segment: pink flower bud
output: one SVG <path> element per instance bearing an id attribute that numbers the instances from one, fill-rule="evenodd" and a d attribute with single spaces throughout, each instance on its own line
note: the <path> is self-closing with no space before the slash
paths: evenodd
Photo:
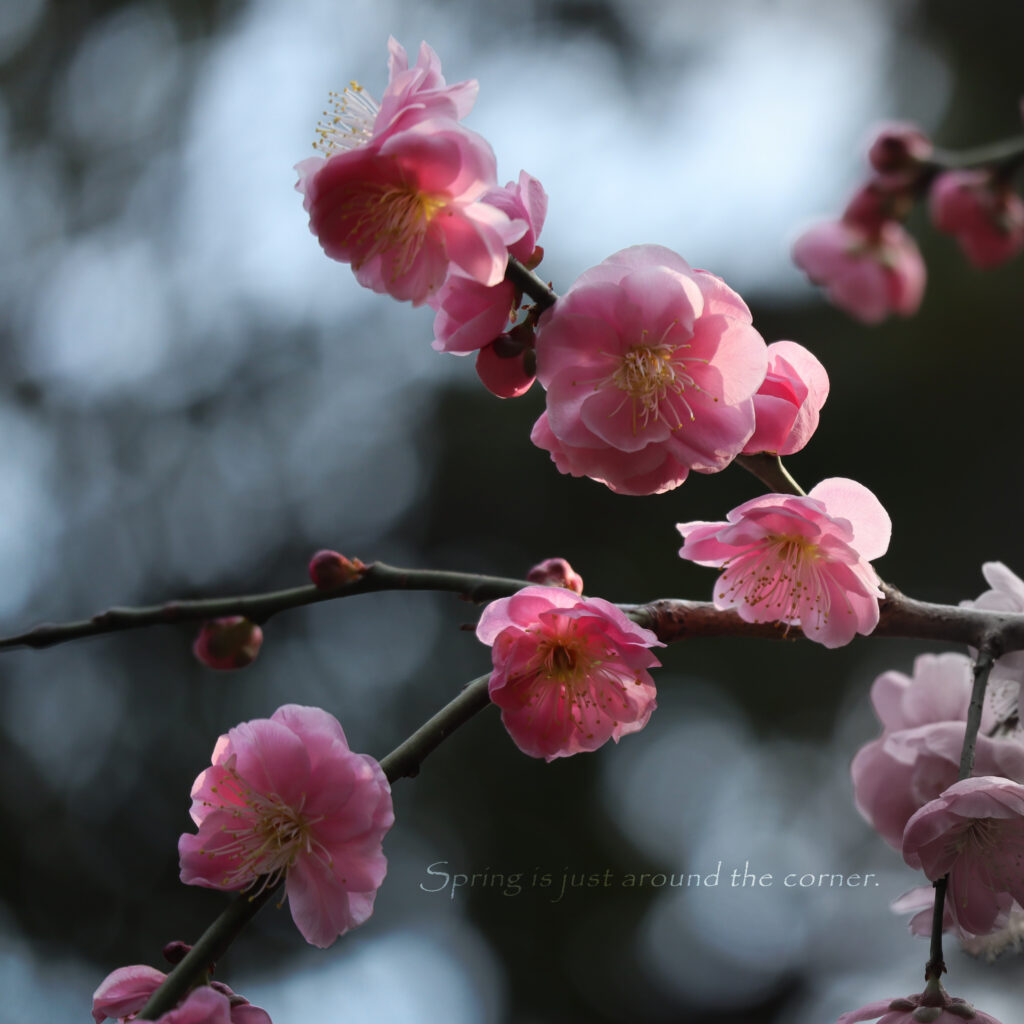
<path id="1" fill-rule="evenodd" d="M 203 665 L 218 670 L 230 670 L 245 667 L 255 660 L 262 644 L 263 634 L 260 627 L 242 616 L 231 616 L 207 621 L 202 626 L 193 645 L 193 654 Z"/>
<path id="2" fill-rule="evenodd" d="M 583 594 L 583 578 L 573 570 L 568 561 L 562 558 L 549 558 L 531 568 L 525 578 L 532 583 L 543 585 L 561 587 L 579 595 Z"/>
<path id="3" fill-rule="evenodd" d="M 932 143 L 924 133 L 915 125 L 901 122 L 895 122 L 880 127 L 870 146 L 868 158 L 873 168 L 883 174 L 908 170 L 929 159 L 933 151 Z"/>
<path id="4" fill-rule="evenodd" d="M 938 230 L 954 235 L 969 261 L 978 268 L 989 269 L 1008 261 L 1024 249 L 1024 201 L 1006 185 L 995 181 L 992 174 L 983 170 L 949 171 L 939 175 L 933 183 L 929 198 L 931 219 Z"/>
<path id="5" fill-rule="evenodd" d="M 511 356 L 504 355 L 502 351 L 506 339 L 502 337 L 479 350 L 475 366 L 478 376 L 487 389 L 500 398 L 520 397 L 530 389 L 536 377 L 536 360 L 533 348 L 521 349 L 519 353 Z"/>
<path id="6" fill-rule="evenodd" d="M 166 944 L 162 951 L 164 957 L 167 962 L 173 965 L 180 963 L 191 950 L 192 946 L 180 940 L 175 940 Z"/>
<path id="7" fill-rule="evenodd" d="M 365 574 L 367 567 L 360 559 L 350 559 L 332 550 L 324 549 L 315 553 L 309 564 L 309 575 L 314 585 L 320 590 L 330 590 L 358 580 Z"/>

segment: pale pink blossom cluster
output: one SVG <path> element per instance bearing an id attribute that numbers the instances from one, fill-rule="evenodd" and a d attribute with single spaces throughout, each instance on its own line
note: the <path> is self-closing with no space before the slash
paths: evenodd
<path id="1" fill-rule="evenodd" d="M 822 286 L 829 301 L 865 323 L 876 324 L 891 314 L 910 316 L 918 310 L 924 293 L 926 269 L 918 247 L 902 225 L 917 200 L 927 197 L 930 216 L 935 229 L 955 236 L 968 260 L 976 267 L 988 269 L 1008 261 L 1024 249 L 1024 202 L 1012 187 L 1013 163 L 953 168 L 939 161 L 927 136 L 914 125 L 897 123 L 884 126 L 873 139 L 868 155 L 873 174 L 855 194 L 838 220 L 821 222 L 804 231 L 793 245 L 792 258 L 813 282 Z"/>
<path id="2" fill-rule="evenodd" d="M 526 754 L 549 760 L 595 749 L 645 727 L 656 705 L 656 687 L 647 669 L 661 665 L 649 648 L 663 645 L 652 632 L 637 625 L 611 603 L 598 598 L 587 598 L 563 586 L 528 586 L 511 597 L 493 601 L 482 614 L 477 627 L 477 638 L 492 648 L 493 671 L 489 683 L 490 699 L 502 710 L 502 721 L 517 746 Z"/>
<path id="3" fill-rule="evenodd" d="M 285 704 L 270 717 L 240 724 L 218 739 L 212 757 L 212 766 L 199 775 L 192 788 L 191 815 L 199 831 L 179 837 L 182 882 L 225 890 L 275 886 L 283 879 L 293 920 L 308 943 L 324 947 L 371 916 L 375 897 L 387 869 L 380 842 L 394 821 L 389 785 L 379 764 L 368 755 L 352 753 L 339 722 L 322 709 Z"/>
<path id="4" fill-rule="evenodd" d="M 858 751 L 851 766 L 856 806 L 882 837 L 932 882 L 949 875 L 942 929 L 956 933 L 967 948 L 989 955 L 1021 942 L 1024 899 L 1024 740 L 1019 725 L 1019 699 L 1023 665 L 1018 654 L 1010 654 L 992 669 L 975 746 L 972 776 L 960 780 L 961 758 L 974 679 L 973 661 L 964 654 L 919 655 L 911 677 L 892 670 L 877 677 L 872 689 L 872 701 L 883 728 L 882 735 Z M 1001 563 L 987 563 L 983 572 L 993 588 L 968 605 L 1003 611 L 1024 610 L 1024 583 Z M 920 887 L 904 895 L 892 905 L 897 912 L 913 912 L 910 931 L 923 936 L 930 935 L 934 892 Z"/>

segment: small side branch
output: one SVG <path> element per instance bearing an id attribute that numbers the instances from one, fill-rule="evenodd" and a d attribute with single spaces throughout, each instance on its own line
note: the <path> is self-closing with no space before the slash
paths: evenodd
<path id="1" fill-rule="evenodd" d="M 281 886 L 269 886 L 260 890 L 260 879 L 251 888 L 256 888 L 256 895 L 239 894 L 207 929 L 186 956 L 174 969 L 153 995 L 139 1015 L 139 1020 L 153 1020 L 172 1009 L 197 985 L 204 983 L 213 965 L 224 953 L 262 906 L 281 890 Z M 473 680 L 449 703 L 379 762 L 386 776 L 392 783 L 404 777 L 416 777 L 424 759 L 457 729 L 489 704 L 488 675 Z"/>
<path id="2" fill-rule="evenodd" d="M 506 279 L 535 302 L 541 312 L 554 305 L 558 297 L 551 287 L 543 282 L 543 280 L 517 260 L 510 256 L 505 274 Z"/>

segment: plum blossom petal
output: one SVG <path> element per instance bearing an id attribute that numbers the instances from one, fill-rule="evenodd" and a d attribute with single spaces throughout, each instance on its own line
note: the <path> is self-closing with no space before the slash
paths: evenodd
<path id="1" fill-rule="evenodd" d="M 659 246 L 645 245 L 624 250 L 585 272 L 540 320 L 536 338 L 537 376 L 547 393 L 546 411 L 530 436 L 535 444 L 549 451 L 560 471 L 591 477 L 624 494 L 656 493 L 679 485 L 691 470 L 711 473 L 723 469 L 742 449 L 754 430 L 754 396 L 767 371 L 767 350 L 742 299 L 712 274 L 691 268 L 680 256 Z"/>
<path id="2" fill-rule="evenodd" d="M 529 586 L 513 596 L 492 602 L 482 613 L 477 629 L 478 639 L 492 647 L 493 670 L 489 684 L 490 699 L 502 709 L 502 721 L 517 746 L 528 755 L 551 760 L 597 749 L 609 740 L 643 729 L 656 706 L 656 689 L 647 669 L 660 664 L 649 648 L 663 645 L 651 631 L 639 627 L 609 602 L 596 598 L 585 598 L 563 587 Z"/>
<path id="3" fill-rule="evenodd" d="M 996 776 L 981 776 L 958 781 L 918 811 L 908 821 L 903 838 L 903 856 L 910 867 L 919 868 L 933 881 L 949 874 L 947 898 L 951 914 L 960 928 L 976 935 L 984 935 L 1003 923 L 1014 901 L 1024 904 L 1024 785 Z"/>
<path id="4" fill-rule="evenodd" d="M 879 617 L 880 582 L 860 544 L 873 558 L 885 552 L 891 528 L 889 517 L 873 494 L 856 481 L 834 478 L 819 483 L 806 497 L 772 494 L 751 500 L 730 512 L 726 522 L 692 522 L 677 525 L 685 541 L 679 555 L 698 564 L 724 568 L 714 591 L 714 604 L 721 609 L 734 608 L 744 621 L 799 625 L 808 638 L 832 648 L 847 644 L 856 633 L 867 635 L 876 627 Z"/>
<path id="5" fill-rule="evenodd" d="M 183 834 L 179 841 L 182 882 L 220 889 L 241 890 L 259 879 L 264 887 L 284 879 L 293 920 L 307 941 L 322 947 L 370 916 L 374 898 L 387 870 L 380 842 L 394 821 L 389 785 L 378 763 L 368 756 L 351 752 L 338 721 L 321 709 L 285 705 L 269 719 L 257 719 L 235 727 L 217 741 L 211 767 L 200 774 L 193 786 L 191 814 L 198 827 L 197 835 Z"/>

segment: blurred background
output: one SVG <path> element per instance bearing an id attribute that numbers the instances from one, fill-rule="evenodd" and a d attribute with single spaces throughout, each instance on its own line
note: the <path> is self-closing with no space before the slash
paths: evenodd
<path id="1" fill-rule="evenodd" d="M 896 526 L 880 574 L 916 597 L 953 602 L 981 593 L 980 563 L 997 558 L 1024 574 L 1021 504 L 1022 261 L 977 273 L 918 210 L 911 222 L 929 265 L 929 287 L 919 316 L 869 330 L 828 307 L 788 261 L 788 246 L 802 225 L 838 212 L 862 175 L 872 125 L 910 118 L 951 149 L 1019 134 L 1024 5 L 976 0 L 969 15 L 953 0 L 549 0 L 511 4 L 446 0 L 0 0 L 0 622 L 5 633 L 118 605 L 302 585 L 311 552 L 328 546 L 367 560 L 520 576 L 544 556 L 567 556 L 593 593 L 617 601 L 710 596 L 713 573 L 678 560 L 675 522 L 718 518 L 761 486 L 737 468 L 643 500 L 562 476 L 527 439 L 543 394 L 502 403 L 479 386 L 471 361 L 432 352 L 431 314 L 359 289 L 348 268 L 323 258 L 292 185 L 329 91 L 356 79 L 378 98 L 386 82 L 386 40 L 393 33 L 413 55 L 423 38 L 440 53 L 448 81 L 479 78 L 480 98 L 467 123 L 493 143 L 502 182 L 530 170 L 551 195 L 542 274 L 563 291 L 582 270 L 630 243 L 658 242 L 722 276 L 748 300 L 765 340 L 795 338 L 819 355 L 833 385 L 815 442 L 787 464 L 806 488 L 831 474 L 855 477 L 880 495 Z M 519 754 L 491 711 L 476 718 L 394 791 L 398 824 L 384 846 L 391 865 L 372 920 L 325 952 L 304 945 L 285 910 L 265 909 L 217 972 L 282 1024 L 304 1021 L 482 1024 L 690 1022 L 826 1024 L 847 1008 L 919 989 L 926 948 L 887 907 L 918 880 L 861 820 L 851 804 L 849 757 L 879 731 L 866 697 L 879 671 L 910 668 L 919 644 L 862 638 L 836 653 L 806 644 L 695 640 L 664 651 L 657 712 L 645 732 L 597 753 L 544 765 Z M 376 594 L 292 612 L 270 621 L 259 662 L 239 674 L 214 674 L 191 659 L 191 627 L 148 630 L 0 657 L 0 987 L 11 1020 L 87 1021 L 91 991 L 117 965 L 160 962 L 164 942 L 194 939 L 225 904 L 222 894 L 179 885 L 175 840 L 188 827 L 188 790 L 222 731 L 291 701 L 325 707 L 341 719 L 353 748 L 382 756 L 490 662 L 470 631 L 476 611 L 451 595 Z M 949 987 L 1009 1023 L 1019 1003 L 1020 961 L 981 965 L 953 952 Z M 623 888 L 625 875 L 721 872 L 719 886 Z M 868 886 L 785 888 L 787 874 L 875 874 Z M 735 869 L 774 876 L 772 886 L 730 886 Z M 456 873 L 488 880 L 453 888 Z M 574 888 L 584 874 L 612 884 Z"/>

